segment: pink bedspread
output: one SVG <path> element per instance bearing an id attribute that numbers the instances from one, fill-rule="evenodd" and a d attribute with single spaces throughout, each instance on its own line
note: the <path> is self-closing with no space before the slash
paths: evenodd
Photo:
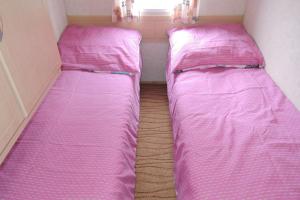
<path id="1" fill-rule="evenodd" d="M 116 75 L 105 73 L 93 73 L 77 71 L 64 71 L 60 76 L 18 141 L 3 165 L 0 169 L 0 199 L 11 200 L 54 200 L 58 199 L 65 200 L 134 200 L 136 143 L 139 112 L 139 76 Z"/>
<path id="2" fill-rule="evenodd" d="M 300 113 L 284 95 L 267 74 L 264 69 L 255 69 L 213 68 L 213 69 L 189 71 L 175 75 L 168 71 L 168 89 L 174 136 L 176 165 L 175 170 L 178 200 L 222 199 L 226 200 L 241 199 L 260 199 L 267 200 L 282 199 L 287 200 L 300 199 Z"/>

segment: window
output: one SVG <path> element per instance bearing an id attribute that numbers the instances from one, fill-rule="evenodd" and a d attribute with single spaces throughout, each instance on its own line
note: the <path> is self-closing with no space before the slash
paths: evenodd
<path id="1" fill-rule="evenodd" d="M 166 15 L 170 13 L 170 12 L 173 8 L 175 0 L 137 0 L 136 2 L 137 6 L 141 12 L 147 15 Z"/>

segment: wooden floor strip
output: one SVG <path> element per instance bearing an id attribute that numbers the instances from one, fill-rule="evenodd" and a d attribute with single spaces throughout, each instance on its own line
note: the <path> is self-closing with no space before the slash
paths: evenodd
<path id="1" fill-rule="evenodd" d="M 173 170 L 173 142 L 168 109 L 168 103 L 166 87 L 165 85 L 141 85 L 141 103 L 140 124 L 138 136 L 136 171 L 136 177 L 137 175 L 135 198 L 137 200 L 157 200 L 161 199 L 166 200 L 176 200 L 174 185 Z"/>

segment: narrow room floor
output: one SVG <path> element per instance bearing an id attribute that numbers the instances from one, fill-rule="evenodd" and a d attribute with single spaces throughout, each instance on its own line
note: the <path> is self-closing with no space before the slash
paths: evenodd
<path id="1" fill-rule="evenodd" d="M 166 85 L 151 85 L 146 84 L 141 86 L 141 102 L 140 123 L 138 137 L 136 172 L 137 179 L 136 182 L 136 200 L 156 200 L 158 199 L 171 200 L 176 200 L 173 173 L 173 144 L 171 127 L 169 115 L 167 91 Z"/>

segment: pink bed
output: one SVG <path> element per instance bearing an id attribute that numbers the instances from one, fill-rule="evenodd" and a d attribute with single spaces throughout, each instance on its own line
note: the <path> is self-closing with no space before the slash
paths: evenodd
<path id="1" fill-rule="evenodd" d="M 247 69 L 216 67 L 204 69 L 194 69 L 179 73 L 172 73 L 171 68 L 172 60 L 177 59 L 173 55 L 171 46 L 169 66 L 167 72 L 168 91 L 173 128 L 174 144 L 175 171 L 177 195 L 177 200 L 224 199 L 228 200 L 235 199 L 290 199 L 300 199 L 300 113 L 275 84 L 264 69 Z"/>
<path id="2" fill-rule="evenodd" d="M 18 140 L 10 154 L 0 169 L 0 199 L 11 200 L 49 200 L 57 199 L 74 200 L 78 199 L 101 200 L 134 200 L 135 177 L 136 140 L 139 116 L 139 83 L 140 73 L 124 74 L 114 74 L 106 72 L 94 73 L 77 70 L 63 71 L 43 102 L 33 118 Z M 74 29 L 72 27 L 64 33 L 63 37 L 67 37 Z M 62 40 L 60 44 L 61 52 L 65 54 Z M 135 58 L 129 57 L 139 63 L 139 54 Z M 77 40 L 75 45 L 80 45 Z"/>

